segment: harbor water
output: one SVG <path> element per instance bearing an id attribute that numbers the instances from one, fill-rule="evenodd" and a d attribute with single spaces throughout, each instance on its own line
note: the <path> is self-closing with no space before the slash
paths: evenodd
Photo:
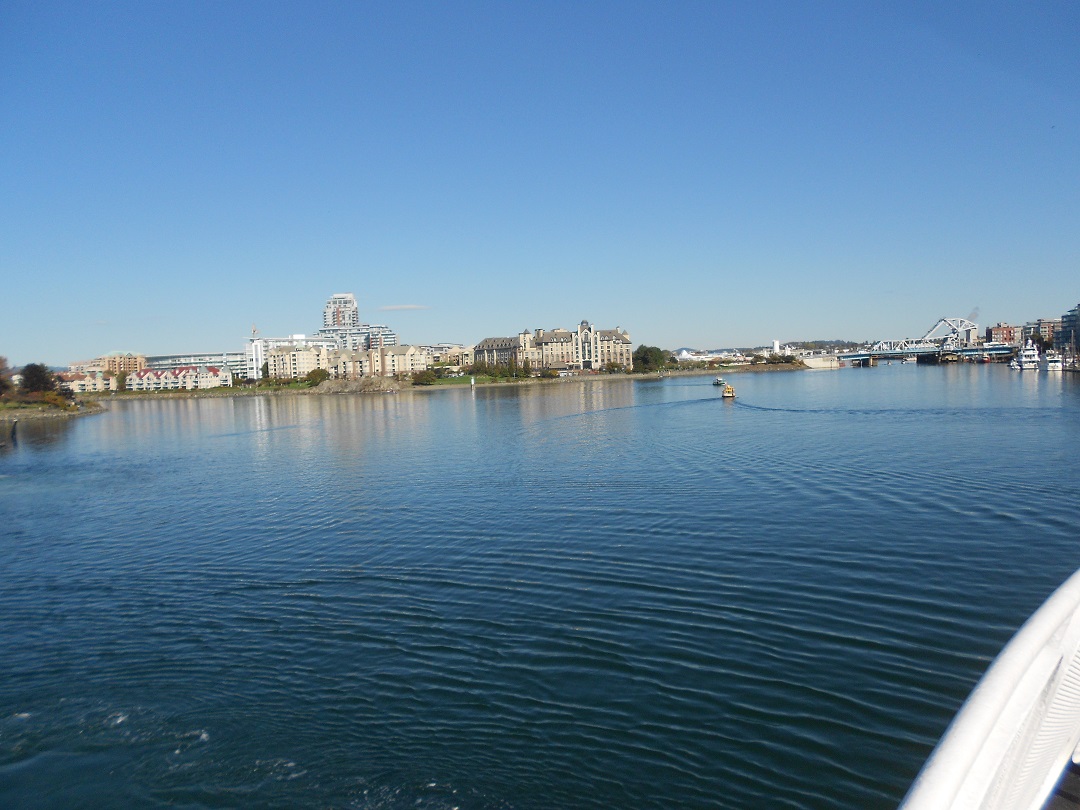
<path id="1" fill-rule="evenodd" d="M 420 390 L 397 395 L 273 396 L 113 402 L 107 413 L 62 423 L 20 424 L 18 444 L 0 449 L 0 806 L 23 808 L 237 807 L 384 808 L 894 808 L 978 676 L 1019 625 L 1080 563 L 1080 375 L 1015 372 L 1001 365 L 893 365 L 870 369 L 730 375 L 738 399 L 723 400 L 711 377 L 569 381 L 542 385 Z"/>

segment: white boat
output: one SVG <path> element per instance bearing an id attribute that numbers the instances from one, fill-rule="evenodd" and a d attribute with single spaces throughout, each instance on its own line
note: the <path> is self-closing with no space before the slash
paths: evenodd
<path id="1" fill-rule="evenodd" d="M 1039 370 L 1040 358 L 1038 347 L 1033 344 L 1029 339 L 1026 344 L 1020 352 L 1017 359 L 1020 370 Z"/>
<path id="2" fill-rule="evenodd" d="M 1045 355 L 1046 365 L 1046 372 L 1060 372 L 1064 370 L 1064 365 L 1062 356 L 1058 353 L 1050 349 Z"/>
<path id="3" fill-rule="evenodd" d="M 944 734 L 900 806 L 900 810 L 1038 810 L 1045 807 L 1076 807 L 1075 803 L 1048 803 L 1068 772 L 1070 780 L 1078 770 L 1080 735 L 1080 570 L 1072 575 L 1023 625 L 990 666 Z"/>
<path id="4" fill-rule="evenodd" d="M 1009 365 L 1010 369 L 1016 370 L 1020 370 L 1020 365 L 1018 359 L 1015 357 L 1010 360 Z"/>

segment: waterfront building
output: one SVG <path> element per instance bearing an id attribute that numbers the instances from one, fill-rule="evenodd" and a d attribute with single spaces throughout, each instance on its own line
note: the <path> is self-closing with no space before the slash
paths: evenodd
<path id="1" fill-rule="evenodd" d="M 114 352 L 91 360 L 79 361 L 69 364 L 69 371 L 75 373 L 106 372 L 115 373 L 136 371 L 146 367 L 148 358 L 140 354 Z"/>
<path id="2" fill-rule="evenodd" d="M 328 300 L 324 308 L 322 329 L 340 329 L 359 326 L 360 322 L 358 305 L 354 293 L 335 293 Z"/>
<path id="3" fill-rule="evenodd" d="M 432 345 L 422 345 L 418 347 L 427 354 L 431 365 L 443 365 L 455 367 L 470 366 L 474 361 L 474 347 L 470 346 L 466 347 L 460 344 L 441 343 Z"/>
<path id="4" fill-rule="evenodd" d="M 267 374 L 270 379 L 299 379 L 318 369 L 330 370 L 336 363 L 339 352 L 336 348 L 317 345 L 291 345 L 273 348 L 266 356 Z"/>
<path id="5" fill-rule="evenodd" d="M 557 328 L 552 330 L 537 330 L 535 338 L 536 345 L 540 355 L 539 366 L 544 369 L 566 369 L 573 366 L 576 354 L 574 346 L 574 333 L 562 328 Z"/>
<path id="6" fill-rule="evenodd" d="M 474 348 L 474 363 L 490 365 L 512 365 L 523 366 L 527 361 L 532 367 L 537 367 L 540 361 L 540 357 L 535 338 L 531 332 L 525 330 L 513 337 L 491 337 L 481 340 Z"/>
<path id="7" fill-rule="evenodd" d="M 993 326 L 987 327 L 985 331 L 985 343 L 998 343 L 1016 346 L 1021 344 L 1023 340 L 1023 329 L 1022 327 L 999 322 Z"/>
<path id="8" fill-rule="evenodd" d="M 206 366 L 187 366 L 170 369 L 155 369 L 145 368 L 128 375 L 126 388 L 135 391 L 192 390 L 201 390 L 233 385 L 233 377 L 228 367 Z"/>
<path id="9" fill-rule="evenodd" d="M 318 338 L 334 341 L 339 349 L 352 351 L 365 350 L 385 346 L 398 345 L 398 336 L 385 325 L 361 323 L 357 301 L 353 293 L 335 293 L 328 299 L 323 312 L 323 326 L 317 331 Z"/>
<path id="10" fill-rule="evenodd" d="M 309 338 L 301 333 L 282 338 L 250 338 L 246 351 L 246 362 L 247 378 L 257 380 L 263 378 L 262 367 L 268 360 L 268 355 L 272 350 L 285 347 L 319 347 L 327 349 L 337 349 L 338 345 L 335 340 L 323 337 Z"/>
<path id="11" fill-rule="evenodd" d="M 1056 331 L 1061 328 L 1061 318 L 1045 319 L 1041 319 L 1025 324 L 1023 328 L 1023 341 L 1039 338 L 1046 343 L 1053 344 Z"/>
<path id="12" fill-rule="evenodd" d="M 104 370 L 115 374 L 122 372 L 133 372 L 138 371 L 146 367 L 146 357 L 140 354 L 136 355 L 131 353 L 117 353 L 108 354 L 102 358 Z"/>
<path id="13" fill-rule="evenodd" d="M 412 373 L 429 369 L 429 355 L 417 346 L 406 345 L 383 347 L 377 350 L 381 363 L 381 375 L 389 377 Z"/>
<path id="14" fill-rule="evenodd" d="M 352 351 L 343 351 L 336 353 L 332 366 L 328 369 L 333 379 L 356 380 L 364 378 L 382 376 L 382 367 L 380 351 L 376 350 Z"/>
<path id="15" fill-rule="evenodd" d="M 324 369 L 335 379 L 360 379 L 365 377 L 406 375 L 429 368 L 431 363 L 429 354 L 417 346 L 386 346 L 364 350 L 341 350 L 334 347 L 306 345 L 278 346 L 268 352 L 265 360 L 269 377 L 273 379 L 302 379 L 315 369 Z"/>
<path id="16" fill-rule="evenodd" d="M 609 364 L 616 364 L 628 370 L 632 369 L 632 348 L 629 334 L 618 327 L 607 330 L 597 329 L 584 319 L 575 330 L 559 328 L 549 330 L 537 329 L 534 334 L 524 330 L 515 337 L 499 338 L 485 338 L 474 347 L 474 362 L 492 365 L 509 365 L 513 362 L 520 366 L 527 360 L 533 367 L 546 369 L 561 368 L 584 370 L 603 368 Z"/>
<path id="17" fill-rule="evenodd" d="M 116 390 L 116 377 L 110 373 L 106 373 L 102 370 L 91 370 L 87 371 L 75 371 L 61 372 L 56 375 L 59 386 L 74 393 L 97 393 Z"/>
<path id="18" fill-rule="evenodd" d="M 159 369 L 167 369 L 188 366 L 206 366 L 227 367 L 234 379 L 242 379 L 248 376 L 248 365 L 246 352 L 240 351 L 226 352 L 190 353 L 146 356 L 146 368 Z"/>
<path id="19" fill-rule="evenodd" d="M 388 326 L 375 324 L 360 324 L 355 326 L 345 327 L 324 328 L 317 331 L 318 338 L 334 341 L 338 347 L 344 350 L 364 350 L 383 346 L 398 345 L 398 336 Z"/>
<path id="20" fill-rule="evenodd" d="M 1075 355 L 1078 347 L 1080 347 L 1080 303 L 1078 305 L 1064 314 L 1060 320 L 1060 329 L 1055 333 L 1054 342 L 1055 349 Z"/>

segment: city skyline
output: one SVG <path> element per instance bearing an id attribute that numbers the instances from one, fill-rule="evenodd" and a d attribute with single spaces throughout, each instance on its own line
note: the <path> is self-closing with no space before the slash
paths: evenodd
<path id="1" fill-rule="evenodd" d="M 364 323 L 387 323 L 407 344 L 472 341 L 589 319 L 630 329 L 636 342 L 670 348 L 767 345 L 773 340 L 915 337 L 939 319 L 980 311 L 980 325 L 1057 317 L 1080 301 L 1080 99 L 1080 9 L 1067 4 L 864 7 L 857 4 L 541 4 L 523 7 L 479 3 L 146 5 L 7 2 L 0 11 L 0 97 L 10 120 L 0 137 L 0 258 L 5 287 L 0 349 L 12 362 L 60 364 L 117 350 L 159 354 L 241 347 L 254 322 L 263 336 L 318 330 L 318 314 L 333 290 L 355 290 Z"/>

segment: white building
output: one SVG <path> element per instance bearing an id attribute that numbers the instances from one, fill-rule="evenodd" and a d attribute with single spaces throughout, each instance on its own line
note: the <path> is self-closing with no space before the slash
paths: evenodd
<path id="1" fill-rule="evenodd" d="M 322 328 L 317 333 L 320 338 L 335 341 L 338 348 L 345 350 L 363 350 L 386 346 L 398 344 L 398 336 L 385 325 L 361 323 L 357 301 L 353 293 L 334 293 L 324 307 Z"/>
<path id="2" fill-rule="evenodd" d="M 266 356 L 268 375 L 271 379 L 299 379 L 318 369 L 330 370 L 337 361 L 339 350 L 318 346 L 297 346 L 293 345 L 272 349 Z"/>
<path id="3" fill-rule="evenodd" d="M 233 376 L 227 367 L 205 366 L 186 366 L 170 369 L 145 369 L 127 374 L 127 389 L 135 391 L 185 390 L 200 390 L 232 385 Z"/>
<path id="4" fill-rule="evenodd" d="M 322 329 L 337 329 L 360 326 L 358 305 L 354 293 L 335 293 L 328 300 L 324 308 Z"/>
<path id="5" fill-rule="evenodd" d="M 156 369 L 168 369 L 187 366 L 206 366 L 227 367 L 234 378 L 242 379 L 248 375 L 248 367 L 247 354 L 241 350 L 234 352 L 217 352 L 162 355 L 146 357 L 146 367 Z"/>
<path id="6" fill-rule="evenodd" d="M 412 373 L 428 369 L 430 364 L 430 355 L 423 351 L 418 346 L 392 346 L 382 348 L 378 350 L 381 360 L 382 376 L 394 376 Z"/>

